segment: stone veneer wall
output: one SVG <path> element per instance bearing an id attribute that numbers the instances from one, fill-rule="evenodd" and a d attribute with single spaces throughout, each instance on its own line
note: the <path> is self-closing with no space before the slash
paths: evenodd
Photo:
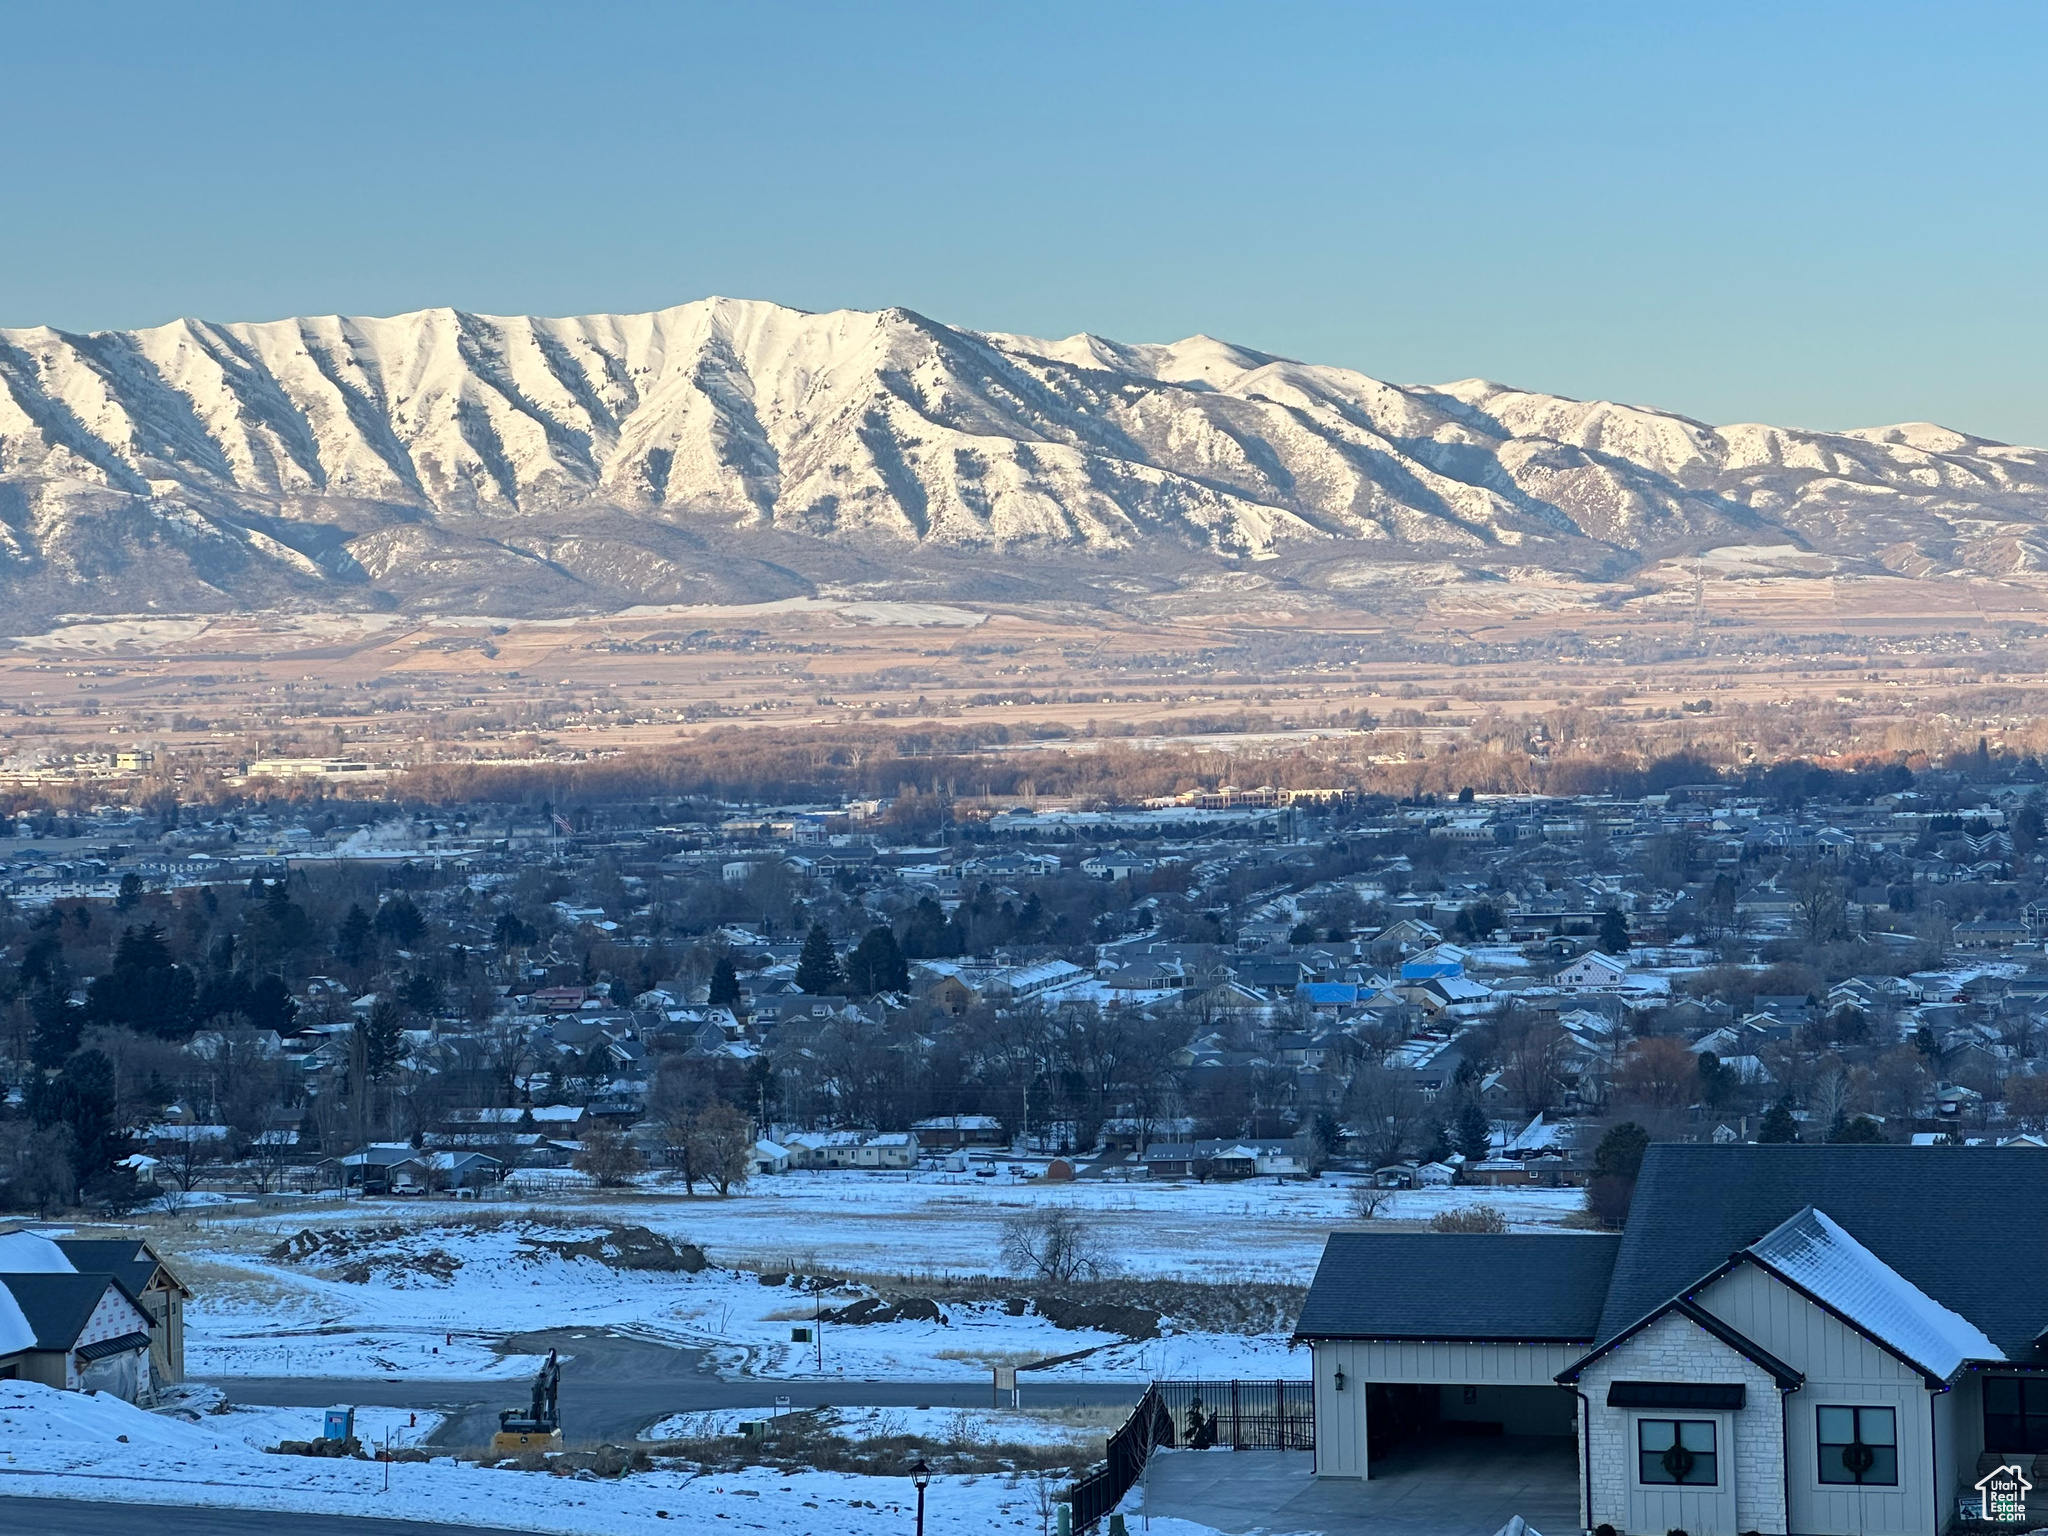
<path id="1" fill-rule="evenodd" d="M 1744 1409 L 1724 1416 L 1732 1426 L 1737 1531 L 1754 1531 L 1779 1536 L 1786 1531 L 1783 1406 L 1775 1378 L 1686 1317 L 1674 1312 L 1661 1318 L 1593 1364 L 1577 1383 L 1589 1402 L 1590 1432 L 1580 1438 L 1582 1497 L 1590 1464 L 1591 1509 L 1587 1511 L 1589 1529 L 1606 1522 L 1627 1533 L 1635 1458 L 1630 1415 L 1658 1416 L 1653 1411 L 1610 1408 L 1606 1402 L 1608 1387 L 1615 1380 L 1714 1383 L 1742 1382 L 1746 1388 Z M 1672 1410 L 1670 1417 L 1708 1417 L 1713 1415 Z M 1720 1452 L 1725 1463 L 1731 1460 L 1725 1445 Z"/>

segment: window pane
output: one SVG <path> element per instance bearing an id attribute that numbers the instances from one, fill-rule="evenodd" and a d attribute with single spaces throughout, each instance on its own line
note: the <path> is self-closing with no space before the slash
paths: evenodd
<path id="1" fill-rule="evenodd" d="M 1824 1445 L 1820 1448 L 1819 1463 L 1819 1480 L 1824 1484 L 1851 1484 L 1855 1482 L 1855 1476 L 1845 1464 L 1844 1453 L 1846 1445 Z"/>
<path id="2" fill-rule="evenodd" d="M 1639 1446 L 1644 1453 L 1659 1452 L 1673 1445 L 1675 1424 L 1671 1421 L 1646 1419 L 1639 1421 Z"/>
<path id="3" fill-rule="evenodd" d="M 1888 1408 L 1865 1408 L 1858 1411 L 1858 1436 L 1865 1444 L 1873 1446 L 1892 1446 L 1896 1444 L 1894 1411 Z"/>
<path id="4" fill-rule="evenodd" d="M 1824 1407 L 1818 1408 L 1818 1438 L 1824 1444 L 1846 1444 L 1855 1438 L 1854 1427 L 1854 1410 L 1843 1407 Z"/>
<path id="5" fill-rule="evenodd" d="M 1984 1403 L 1987 1413 L 2012 1414 L 2021 1412 L 2020 1391 L 2021 1384 L 2017 1379 L 2008 1378 L 1986 1377 L 1983 1381 Z"/>
<path id="6" fill-rule="evenodd" d="M 1677 1480 L 1661 1466 L 1661 1453 L 1644 1452 L 1640 1455 L 1639 1480 L 1645 1484 L 1669 1484 Z"/>
<path id="7" fill-rule="evenodd" d="M 1684 1480 L 1688 1484 L 1714 1485 L 1717 1481 L 1717 1458 L 1713 1452 L 1697 1454 L 1693 1467 Z"/>
<path id="8" fill-rule="evenodd" d="M 2025 1425 L 2029 1422 L 2017 1414 L 1996 1414 L 1987 1412 L 1985 1416 L 1985 1431 L 1986 1449 L 2000 1452 L 2027 1450 Z"/>
<path id="9" fill-rule="evenodd" d="M 1682 1421 L 1679 1426 L 1680 1434 L 1680 1444 L 1689 1450 L 1711 1454 L 1715 1449 L 1715 1425 L 1710 1421 Z"/>
<path id="10" fill-rule="evenodd" d="M 1897 1485 L 1898 1479 L 1896 1448 L 1890 1446 L 1872 1446 L 1873 1464 L 1863 1477 L 1864 1484 Z"/>

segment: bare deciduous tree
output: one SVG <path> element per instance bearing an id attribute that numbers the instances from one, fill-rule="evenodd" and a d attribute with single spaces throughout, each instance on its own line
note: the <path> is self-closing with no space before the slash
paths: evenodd
<path id="1" fill-rule="evenodd" d="M 601 1120 L 586 1127 L 582 1134 L 580 1149 L 571 1161 L 575 1168 L 592 1176 L 601 1187 L 621 1187 L 629 1184 L 633 1176 L 645 1168 L 645 1157 L 616 1126 Z"/>
<path id="2" fill-rule="evenodd" d="M 1113 1271 L 1114 1266 L 1104 1250 L 1099 1234 L 1071 1209 L 1053 1207 L 1010 1216 L 1002 1225 L 1001 1250 L 1004 1263 L 1018 1273 L 1043 1280 L 1060 1283 L 1102 1278 Z"/>

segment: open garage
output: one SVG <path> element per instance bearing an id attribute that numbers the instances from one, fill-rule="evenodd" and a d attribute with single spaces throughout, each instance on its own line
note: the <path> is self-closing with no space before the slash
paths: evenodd
<path id="1" fill-rule="evenodd" d="M 1317 1477 L 1368 1481 L 1365 1502 L 1378 1505 L 1380 1483 L 1400 1484 L 1407 1499 L 1456 1501 L 1474 1479 L 1513 1495 L 1517 1512 L 1534 1525 L 1576 1525 L 1578 1398 L 1554 1379 L 1584 1354 L 1594 1336 L 1619 1239 L 1601 1233 L 1485 1237 L 1412 1232 L 1333 1235 L 1295 1334 L 1314 1348 Z"/>

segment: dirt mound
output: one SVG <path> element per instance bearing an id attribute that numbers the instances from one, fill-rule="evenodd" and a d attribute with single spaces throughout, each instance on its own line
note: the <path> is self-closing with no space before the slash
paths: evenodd
<path id="1" fill-rule="evenodd" d="M 564 1259 L 590 1259 L 617 1270 L 697 1274 L 708 1265 L 704 1253 L 694 1245 L 669 1239 L 641 1225 L 607 1228 L 601 1235 L 576 1242 L 530 1238 L 526 1242 L 530 1248 L 548 1251 Z"/>
<path id="2" fill-rule="evenodd" d="M 1137 1339 L 1157 1337 L 1164 1330 L 1252 1335 L 1290 1331 L 1305 1296 L 1305 1287 L 1279 1283 L 1243 1282 L 1216 1284 L 1188 1281 L 1123 1279 L 1024 1289 L 1017 1280 L 978 1278 L 946 1282 L 919 1281 L 919 1292 L 949 1303 L 996 1302 L 1014 1317 L 1033 1312 L 1062 1329 L 1099 1329 Z M 885 1285 L 880 1288 L 886 1297 L 893 1289 Z"/>
<path id="3" fill-rule="evenodd" d="M 409 1251 L 408 1245 L 430 1237 L 456 1238 L 475 1234 L 478 1224 L 445 1224 L 414 1226 L 392 1224 L 301 1230 L 268 1250 L 267 1257 L 276 1262 L 338 1265 L 336 1277 L 351 1283 L 368 1283 L 373 1277 L 388 1280 L 414 1276 L 446 1284 L 462 1266 L 463 1260 L 439 1247 L 423 1252 Z M 607 1226 L 592 1236 L 573 1239 L 538 1235 L 543 1229 L 527 1228 L 520 1236 L 520 1255 L 530 1261 L 546 1257 L 593 1260 L 615 1270 L 696 1274 L 708 1266 L 702 1250 L 691 1244 L 669 1239 L 641 1225 Z"/>
<path id="4" fill-rule="evenodd" d="M 882 1324 L 906 1321 L 931 1322 L 948 1325 L 950 1321 L 938 1304 L 927 1297 L 909 1297 L 892 1303 L 873 1296 L 823 1314 L 824 1321 L 843 1325 L 861 1325 Z"/>
<path id="5" fill-rule="evenodd" d="M 1043 1295 L 1031 1298 L 1030 1307 L 1038 1315 L 1062 1330 L 1091 1330 L 1119 1334 L 1130 1339 L 1148 1339 L 1160 1336 L 1160 1314 L 1146 1307 L 1104 1300 L 1085 1300 L 1056 1295 Z"/>

